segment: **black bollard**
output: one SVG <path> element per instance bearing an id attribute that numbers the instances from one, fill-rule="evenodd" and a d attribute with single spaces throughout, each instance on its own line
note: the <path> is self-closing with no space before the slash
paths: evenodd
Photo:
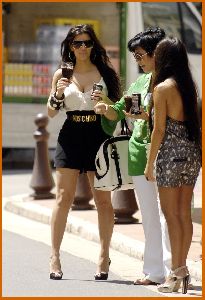
<path id="1" fill-rule="evenodd" d="M 122 224 L 137 223 L 140 221 L 132 216 L 132 215 L 137 212 L 138 208 L 137 202 L 136 201 L 135 194 L 133 189 L 128 189 L 130 190 L 115 191 L 113 194 L 112 199 L 112 203 L 114 211 L 115 217 L 115 224 Z"/>
<path id="2" fill-rule="evenodd" d="M 54 185 L 54 181 L 52 175 L 49 157 L 48 152 L 48 146 L 47 142 L 49 137 L 49 133 L 47 132 L 46 127 L 48 123 L 48 117 L 42 113 L 38 113 L 35 119 L 35 123 L 38 127 L 34 134 L 34 138 L 36 139 L 36 143 L 34 163 L 33 167 L 32 178 L 30 184 L 30 186 L 35 192 L 28 197 L 34 200 L 43 199 L 52 199 L 56 196 L 50 192 Z"/>
<path id="3" fill-rule="evenodd" d="M 88 178 L 86 174 L 85 173 L 81 173 L 78 178 L 75 196 L 73 205 L 72 206 L 72 210 L 90 210 L 94 208 L 95 206 L 90 204 L 89 202 L 93 197 L 92 192 L 90 187 Z"/>

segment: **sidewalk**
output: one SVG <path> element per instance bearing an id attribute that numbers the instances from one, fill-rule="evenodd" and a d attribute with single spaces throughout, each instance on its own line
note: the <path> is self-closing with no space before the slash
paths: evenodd
<path id="1" fill-rule="evenodd" d="M 111 243 L 111 248 L 135 258 L 143 261 L 144 241 L 144 235 L 141 220 L 141 215 L 139 210 L 133 217 L 139 219 L 139 223 L 133 224 L 115 224 L 114 231 Z M 37 200 L 31 201 L 27 200 L 29 194 L 22 194 L 24 193 L 13 196 L 8 196 L 4 197 L 4 209 L 16 214 L 47 224 L 50 224 L 51 213 L 53 204 L 55 200 Z M 193 214 L 193 237 L 191 246 L 188 257 L 188 264 L 191 276 L 197 280 L 202 281 L 202 264 L 200 257 L 202 251 L 200 243 L 202 231 L 201 220 L 201 178 L 200 176 L 195 189 L 195 208 Z M 99 242 L 97 219 L 97 215 L 96 208 L 92 210 L 80 211 L 72 210 L 69 215 L 66 230 L 71 233 L 92 241 Z M 16 174 L 12 180 L 12 184 L 14 181 L 18 185 L 20 175 Z M 25 178 L 29 179 L 29 173 Z M 89 203 L 94 204 L 93 200 Z M 25 180 L 23 184 L 26 184 Z"/>

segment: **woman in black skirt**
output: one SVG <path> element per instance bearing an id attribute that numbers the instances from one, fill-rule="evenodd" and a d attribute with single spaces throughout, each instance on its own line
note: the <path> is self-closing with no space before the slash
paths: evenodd
<path id="1" fill-rule="evenodd" d="M 97 272 L 95 276 L 95 280 L 107 279 L 110 260 L 109 257 L 109 247 L 114 225 L 114 215 L 111 203 L 111 193 L 93 189 L 95 166 L 95 156 L 102 142 L 106 139 L 111 136 L 114 130 L 116 123 L 112 122 L 108 125 L 103 122 L 103 117 L 95 114 L 93 108 L 96 103 L 92 98 L 93 84 L 97 83 L 101 85 L 105 94 L 104 98 L 99 100 L 110 104 L 115 100 L 120 98 L 120 84 L 119 79 L 110 62 L 105 50 L 97 38 L 94 31 L 90 25 L 78 25 L 70 29 L 65 39 L 61 45 L 62 62 L 72 62 L 73 66 L 73 76 L 66 78 L 60 67 L 55 73 L 53 77 L 51 93 L 47 103 L 49 117 L 55 117 L 60 109 L 66 112 L 67 117 L 59 134 L 57 144 L 55 159 L 56 174 L 57 182 L 56 202 L 53 209 L 51 224 L 52 248 L 50 263 L 50 279 L 61 279 L 63 274 L 61 268 L 59 255 L 60 247 L 65 229 L 68 213 L 73 202 L 75 193 L 78 176 L 81 172 L 86 172 L 89 179 L 98 213 L 99 231 L 101 246 Z"/>

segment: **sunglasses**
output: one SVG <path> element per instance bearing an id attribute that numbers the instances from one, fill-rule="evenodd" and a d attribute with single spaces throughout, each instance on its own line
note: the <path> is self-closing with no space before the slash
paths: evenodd
<path id="1" fill-rule="evenodd" d="M 150 52 L 147 52 L 141 55 L 137 53 L 133 52 L 133 54 L 134 58 L 138 61 L 141 61 L 145 55 L 146 55 Z"/>
<path id="2" fill-rule="evenodd" d="M 83 46 L 86 48 L 90 48 L 93 47 L 94 43 L 92 40 L 85 40 L 83 41 L 73 41 L 72 46 L 76 49 L 78 49 Z"/>

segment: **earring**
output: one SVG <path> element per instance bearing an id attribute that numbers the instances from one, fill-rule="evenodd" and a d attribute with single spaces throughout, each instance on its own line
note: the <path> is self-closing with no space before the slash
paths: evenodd
<path id="1" fill-rule="evenodd" d="M 69 55 L 70 60 L 73 61 L 74 59 L 75 58 L 71 57 L 71 53 L 73 52 L 69 52 L 68 57 Z"/>

